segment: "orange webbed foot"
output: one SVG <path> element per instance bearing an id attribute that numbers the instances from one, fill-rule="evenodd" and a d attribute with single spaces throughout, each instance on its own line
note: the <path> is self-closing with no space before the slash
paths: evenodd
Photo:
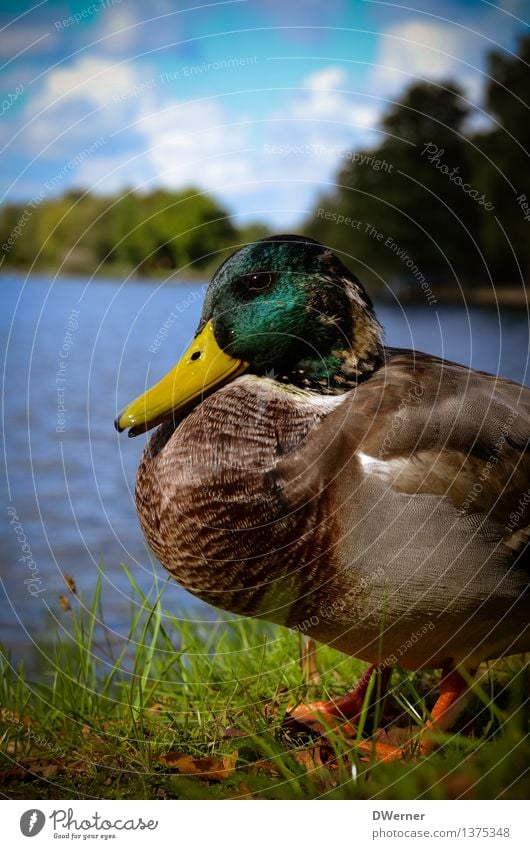
<path id="1" fill-rule="evenodd" d="M 299 704 L 288 709 L 284 725 L 289 730 L 298 730 L 305 729 L 323 736 L 330 729 L 338 729 L 348 736 L 355 736 L 357 732 L 355 725 L 358 721 L 364 708 L 368 689 L 373 675 L 377 673 L 381 676 L 379 692 L 375 692 L 368 707 L 372 707 L 376 699 L 384 697 L 391 671 L 390 667 L 378 667 L 372 664 L 364 673 L 354 689 L 345 695 L 333 700 L 317 701 L 307 704 Z"/>
<path id="2" fill-rule="evenodd" d="M 432 753 L 438 747 L 437 732 L 449 730 L 463 707 L 469 694 L 468 684 L 456 669 L 447 666 L 443 671 L 438 698 L 431 712 L 431 717 L 424 727 L 413 730 L 396 727 L 381 730 L 370 740 L 352 740 L 352 745 L 359 751 L 362 760 L 388 762 L 426 756 Z M 350 739 L 358 737 L 357 723 L 363 710 L 370 680 L 377 667 L 371 666 L 365 673 L 355 689 L 350 693 L 336 700 L 314 702 L 306 705 L 301 704 L 289 709 L 283 726 L 290 730 L 304 730 L 323 736 L 331 730 L 336 731 Z M 387 667 L 382 674 L 380 698 L 384 694 L 391 671 Z"/>

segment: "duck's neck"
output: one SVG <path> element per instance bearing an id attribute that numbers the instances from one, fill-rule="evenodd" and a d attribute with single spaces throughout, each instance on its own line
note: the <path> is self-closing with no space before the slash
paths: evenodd
<path id="1" fill-rule="evenodd" d="M 384 360 L 384 350 L 382 329 L 371 307 L 356 297 L 351 297 L 351 328 L 348 341 L 342 332 L 337 332 L 335 341 L 327 355 L 318 355 L 301 360 L 293 366 L 273 375 L 276 380 L 325 395 L 337 395 L 349 391 L 380 367 Z"/>

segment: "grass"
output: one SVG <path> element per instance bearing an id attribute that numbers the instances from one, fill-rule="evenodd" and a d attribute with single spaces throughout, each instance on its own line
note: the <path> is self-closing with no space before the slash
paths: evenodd
<path id="1" fill-rule="evenodd" d="M 331 731 L 325 739 L 288 735 L 281 725 L 288 704 L 345 693 L 362 671 L 365 665 L 323 645 L 304 667 L 300 667 L 301 636 L 260 622 L 230 619 L 194 625 L 173 617 L 164 608 L 158 581 L 145 596 L 127 571 L 135 596 L 128 639 L 117 646 L 102 624 L 101 574 L 89 609 L 73 592 L 63 601 L 65 629 L 56 634 L 50 661 L 39 680 L 32 682 L 4 656 L 0 678 L 0 792 L 4 798 L 80 799 L 85 798 L 159 798 L 374 799 L 527 798 L 530 783 L 527 704 L 528 681 L 524 658 L 510 658 L 487 669 L 454 733 L 440 736 L 438 749 L 432 756 L 384 763 L 359 754 L 353 738 Z M 366 738 L 383 721 L 410 727 L 425 723 L 436 695 L 437 673 L 407 673 L 395 670 L 383 715 L 374 716 L 365 709 L 356 733 Z"/>

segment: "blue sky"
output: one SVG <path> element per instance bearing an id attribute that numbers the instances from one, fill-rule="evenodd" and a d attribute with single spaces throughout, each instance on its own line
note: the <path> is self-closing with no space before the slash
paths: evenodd
<path id="1" fill-rule="evenodd" d="M 305 216 L 316 198 L 332 180 L 343 152 L 377 144 L 380 114 L 413 79 L 457 79 L 476 108 L 474 123 L 487 124 L 487 117 L 481 112 L 487 52 L 495 48 L 514 52 L 518 34 L 527 30 L 528 4 L 523 0 L 451 2 L 408 0 L 407 6 L 372 0 L 238 0 L 210 3 L 187 0 L 98 0 L 63 3 L 50 1 L 33 3 L 3 2 L 0 16 L 3 107 L 0 125 L 0 198 L 25 199 L 54 195 L 74 186 L 104 194 L 131 187 L 147 190 L 160 186 L 178 189 L 192 184 L 217 196 L 240 222 L 259 218 L 277 227 L 293 226 Z"/>

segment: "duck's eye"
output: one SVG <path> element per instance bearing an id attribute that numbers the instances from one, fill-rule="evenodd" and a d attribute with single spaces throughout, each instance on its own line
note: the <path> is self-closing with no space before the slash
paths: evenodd
<path id="1" fill-rule="evenodd" d="M 276 274 L 265 271 L 260 271 L 242 276 L 241 282 L 245 290 L 249 292 L 260 292 L 266 290 L 273 282 Z"/>

